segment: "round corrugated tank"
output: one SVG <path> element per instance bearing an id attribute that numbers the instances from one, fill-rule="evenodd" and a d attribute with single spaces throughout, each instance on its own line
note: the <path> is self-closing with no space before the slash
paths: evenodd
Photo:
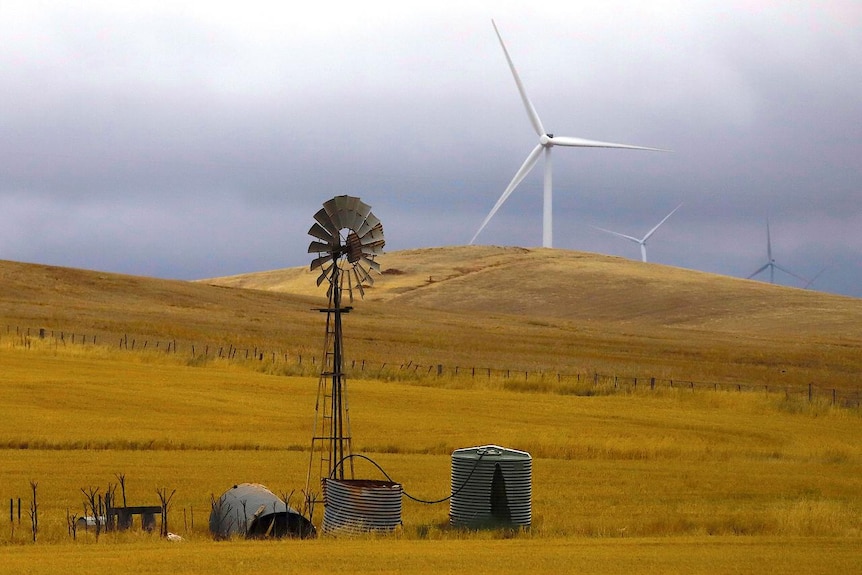
<path id="1" fill-rule="evenodd" d="M 455 450 L 452 455 L 450 514 L 450 525 L 460 527 L 529 527 L 531 523 L 532 459 L 529 453 L 492 445 Z"/>
<path id="2" fill-rule="evenodd" d="M 243 483 L 234 486 L 223 494 L 218 500 L 213 500 L 209 524 L 210 530 L 216 539 L 225 539 L 235 535 L 252 538 L 263 537 L 314 537 L 315 529 L 311 522 L 264 486 L 256 483 Z"/>
<path id="3" fill-rule="evenodd" d="M 386 481 L 372 480 L 354 480 L 326 478 L 322 480 L 324 500 L 323 532 L 329 534 L 347 533 L 354 534 L 372 531 L 390 531 L 395 529 L 401 524 L 402 498 L 403 489 L 400 484 Z"/>

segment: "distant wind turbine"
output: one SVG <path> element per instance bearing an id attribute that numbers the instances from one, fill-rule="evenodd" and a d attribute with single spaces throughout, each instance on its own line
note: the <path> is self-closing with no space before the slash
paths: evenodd
<path id="1" fill-rule="evenodd" d="M 768 269 L 770 270 L 770 283 L 774 283 L 774 271 L 777 269 L 808 284 L 810 281 L 777 264 L 772 254 L 770 232 L 768 218 L 766 222 L 767 234 L 767 251 L 768 261 L 745 279 L 751 279 L 755 276 Z"/>
<path id="2" fill-rule="evenodd" d="M 827 270 L 829 266 L 825 266 L 803 286 L 803 289 L 807 289 Z"/>
<path id="3" fill-rule="evenodd" d="M 572 137 L 555 136 L 546 132 L 536 111 L 529 99 L 514 65 L 493 19 L 493 26 L 513 76 L 530 121 L 539 139 L 539 143 L 530 153 L 469 243 L 473 244 L 478 236 L 506 200 L 536 164 L 540 154 L 544 151 L 545 164 L 544 169 L 543 225 L 543 247 L 552 247 L 552 173 L 551 150 L 554 146 L 616 148 L 659 151 L 667 151 L 662 149 L 604 142 Z"/>
<path id="4" fill-rule="evenodd" d="M 647 261 L 646 242 L 665 221 L 683 205 L 680 204 L 668 214 L 642 238 L 639 239 L 632 236 L 627 235 L 595 226 L 590 226 L 595 229 L 629 240 L 640 245 L 642 260 L 645 264 Z"/>

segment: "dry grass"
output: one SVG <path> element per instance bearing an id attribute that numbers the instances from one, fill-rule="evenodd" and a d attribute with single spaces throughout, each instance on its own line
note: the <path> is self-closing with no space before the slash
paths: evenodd
<path id="1" fill-rule="evenodd" d="M 375 364 L 465 367 L 629 376 L 802 388 L 812 383 L 823 389 L 858 390 L 862 359 L 862 300 L 593 255 L 559 250 L 472 247 L 416 250 L 386 254 L 382 260 L 386 272 L 346 319 L 347 355 Z M 196 346 L 256 348 L 307 356 L 320 353 L 321 319 L 312 309 L 325 303 L 311 273 L 299 268 L 196 283 L 175 282 L 0 261 L 0 316 L 13 333 L 0 329 L 0 341 L 13 336 L 16 325 L 100 334 L 100 341 L 114 341 L 125 333 L 138 340 L 178 340 L 184 352 Z M 256 287 L 252 289 L 214 287 L 215 283 Z"/>
<path id="2" fill-rule="evenodd" d="M 408 370 L 354 372 L 349 382 L 354 449 L 374 458 L 414 496 L 437 499 L 448 493 L 451 450 L 491 442 L 529 451 L 534 456 L 532 529 L 525 533 L 452 531 L 446 527 L 448 506 L 404 502 L 404 528 L 392 536 L 341 540 L 213 543 L 205 530 L 210 497 L 241 481 L 258 481 L 281 493 L 304 487 L 317 382 L 315 366 L 204 358 L 190 356 L 190 345 L 245 346 L 296 353 L 317 353 L 323 330 L 320 295 L 296 295 L 0 262 L 0 389 L 6 409 L 0 421 L 0 484 L 8 495 L 26 497 L 30 479 L 39 481 L 40 541 L 30 545 L 26 523 L 0 532 L 0 560 L 11 573 L 53 573 L 78 568 L 180 573 L 362 570 L 366 572 L 558 572 L 572 568 L 610 573 L 732 573 L 772 569 L 812 573 L 852 572 L 862 560 L 860 412 L 777 393 L 602 387 L 546 375 L 526 377 L 421 376 Z M 389 254 L 383 264 L 401 272 L 385 274 L 375 294 L 346 318 L 347 353 L 374 362 L 435 364 L 647 376 L 781 386 L 814 382 L 857 391 L 862 370 L 860 301 L 571 252 L 455 248 Z M 115 473 L 126 473 L 131 503 L 154 504 L 158 487 L 177 489 L 170 527 L 187 541 L 175 547 L 139 532 L 69 541 L 64 516 L 81 508 L 81 488 L 116 482 Z M 65 331 L 64 340 L 15 333 L 18 325 Z M 180 354 L 153 349 L 152 341 L 180 341 Z M 99 343 L 72 344 L 68 333 L 97 334 Z M 119 348 L 115 342 L 122 333 L 139 341 L 135 351 Z M 377 471 L 357 464 L 357 474 L 371 477 Z"/>

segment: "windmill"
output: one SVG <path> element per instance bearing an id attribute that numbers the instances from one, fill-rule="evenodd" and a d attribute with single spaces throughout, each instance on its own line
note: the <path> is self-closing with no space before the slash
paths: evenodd
<path id="1" fill-rule="evenodd" d="M 341 195 L 328 200 L 314 216 L 315 221 L 308 233 L 316 239 L 309 244 L 308 253 L 317 253 L 310 266 L 311 271 L 320 270 L 317 285 L 327 282 L 328 307 L 317 310 L 326 313 L 326 333 L 324 345 L 324 359 L 318 387 L 314 429 L 306 490 L 309 495 L 314 459 L 319 456 L 319 476 L 345 478 L 344 460 L 351 455 L 351 439 L 345 377 L 343 367 L 342 315 L 349 312 L 353 307 L 341 305 L 344 291 L 352 304 L 355 292 L 364 297 L 364 286 L 372 286 L 374 281 L 369 272 L 373 270 L 379 273 L 380 267 L 375 259 L 385 245 L 382 224 L 372 213 L 369 206 L 356 197 Z M 350 476 L 353 471 L 351 458 Z"/>
<path id="2" fill-rule="evenodd" d="M 641 252 L 642 260 L 645 264 L 647 262 L 646 245 L 647 241 L 666 220 L 682 206 L 682 204 L 680 204 L 667 215 L 642 238 L 639 239 L 634 237 L 595 226 L 590 226 L 595 229 L 623 238 L 639 244 Z"/>
<path id="3" fill-rule="evenodd" d="M 768 218 L 766 222 L 767 236 L 767 262 L 746 278 L 747 279 L 751 279 L 767 269 L 770 271 L 770 283 L 774 283 L 774 271 L 777 269 L 787 274 L 804 282 L 809 282 L 806 279 L 796 274 L 776 263 L 772 254 L 770 230 Z"/>
<path id="4" fill-rule="evenodd" d="M 530 153 L 479 228 L 469 243 L 472 244 L 506 200 L 537 163 L 539 156 L 543 153 L 545 162 L 544 169 L 543 222 L 543 247 L 552 247 L 553 242 L 552 223 L 552 172 L 551 151 L 554 146 L 615 148 L 660 151 L 666 151 L 661 149 L 583 139 L 574 137 L 556 136 L 546 131 L 534 107 L 529 99 L 494 21 L 491 21 L 513 76 L 530 121 L 540 141 Z"/>

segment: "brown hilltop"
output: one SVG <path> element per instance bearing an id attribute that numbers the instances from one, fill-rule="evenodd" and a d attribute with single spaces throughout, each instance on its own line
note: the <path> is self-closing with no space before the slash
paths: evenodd
<path id="1" fill-rule="evenodd" d="M 379 258 L 383 270 L 363 301 L 357 301 L 344 326 L 349 356 L 373 361 L 575 372 L 592 372 L 713 381 L 829 386 L 858 389 L 862 362 L 862 300 L 576 251 L 469 246 L 408 250 L 385 254 Z M 176 338 L 188 343 L 228 344 L 319 354 L 323 332 L 322 316 L 311 309 L 325 305 L 325 290 L 315 284 L 316 274 L 303 267 L 186 282 L 0 261 L 0 322 L 5 323 L 4 335 L 20 325 L 83 333 L 96 332 L 109 339 L 125 333 L 141 338 Z"/>

